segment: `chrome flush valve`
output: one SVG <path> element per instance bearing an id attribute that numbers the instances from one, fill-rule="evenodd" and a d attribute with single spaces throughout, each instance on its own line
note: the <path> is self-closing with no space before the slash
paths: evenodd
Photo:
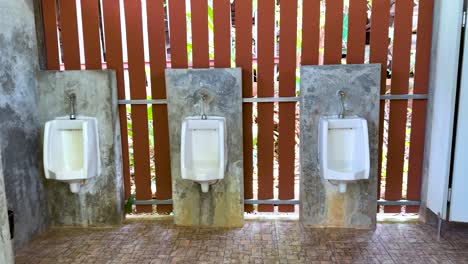
<path id="1" fill-rule="evenodd" d="M 73 93 L 69 95 L 70 111 L 70 118 L 71 120 L 75 120 L 76 118 L 75 109 L 76 97 L 77 96 Z"/>
<path id="2" fill-rule="evenodd" d="M 345 109 L 344 102 L 344 98 L 346 95 L 346 93 L 344 91 L 340 90 L 337 93 L 338 97 L 339 95 L 340 107 L 340 112 L 338 116 L 338 118 L 343 119 L 344 117 Z"/>
<path id="3" fill-rule="evenodd" d="M 202 99 L 201 110 L 201 118 L 202 120 L 206 120 L 207 118 L 207 116 L 205 112 L 206 96 L 204 93 L 201 98 Z"/>

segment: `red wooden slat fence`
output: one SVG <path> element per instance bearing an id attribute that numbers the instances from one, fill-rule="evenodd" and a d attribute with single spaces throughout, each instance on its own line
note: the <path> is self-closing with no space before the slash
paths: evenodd
<path id="1" fill-rule="evenodd" d="M 59 52 L 57 30 L 57 17 L 56 12 L 57 8 L 56 4 L 56 0 L 42 0 L 42 5 L 44 32 L 45 48 L 47 52 L 46 55 L 46 59 L 47 69 L 52 70 L 59 70 L 60 68 Z"/>
<path id="2" fill-rule="evenodd" d="M 320 32 L 320 6 L 321 0 L 310 0 L 303 2 L 303 14 L 302 29 L 303 37 L 302 45 L 303 45 L 301 61 L 303 65 L 318 65 L 319 63 Z"/>
<path id="3" fill-rule="evenodd" d="M 367 0 L 350 0 L 349 11 L 344 10 L 343 0 L 259 0 L 256 7 L 252 1 L 236 1 L 231 5 L 230 0 L 213 0 L 213 13 L 214 61 L 209 58 L 209 0 L 124 0 L 122 7 L 119 0 L 42 0 L 45 46 L 48 70 L 70 70 L 107 68 L 116 70 L 119 99 L 146 99 L 149 92 L 153 99 L 166 99 L 164 73 L 165 68 L 189 68 L 189 63 L 186 4 L 190 4 L 192 55 L 193 68 L 230 67 L 232 61 L 243 70 L 243 98 L 252 98 L 257 87 L 257 97 L 274 97 L 277 83 L 279 97 L 296 97 L 296 70 L 298 64 L 318 65 L 323 55 L 323 64 L 359 64 L 367 62 L 382 64 L 381 94 L 388 93 L 387 81 L 392 94 L 427 93 L 432 27 L 433 0 L 419 0 L 416 53 L 413 90 L 410 84 L 411 47 L 413 11 L 413 1 L 396 0 L 393 43 L 389 39 L 391 0 L 373 1 L 370 14 L 370 48 L 366 49 Z M 295 134 L 296 102 L 279 102 L 278 171 L 278 186 L 274 186 L 274 103 L 257 103 L 257 119 L 253 120 L 254 104 L 247 102 L 243 104 L 244 194 L 245 199 L 255 198 L 254 173 L 254 137 L 252 126 L 258 122 L 257 151 L 258 200 L 272 199 L 289 200 L 295 198 L 295 158 Z M 129 198 L 133 190 L 137 200 L 148 200 L 154 198 L 161 200 L 171 199 L 172 195 L 169 149 L 169 142 L 166 105 L 156 104 L 149 110 L 146 105 L 131 105 L 131 118 L 128 118 L 125 105 L 119 105 L 123 149 L 125 196 Z M 388 127 L 388 155 L 379 154 L 381 160 L 387 157 L 381 180 L 386 182 L 385 188 L 379 188 L 386 200 L 419 200 L 421 179 L 426 100 L 390 100 L 388 126 L 384 118 L 385 102 L 381 102 L 380 146 L 384 146 L 384 128 Z M 405 137 L 407 133 L 407 107 L 411 110 L 411 129 L 406 194 L 404 190 Z M 155 186 L 151 180 L 148 111 L 152 110 L 154 138 Z M 275 57 L 275 8 L 279 8 L 279 58 Z M 127 122 L 131 122 L 132 142 L 134 164 L 130 164 Z M 386 79 L 389 48 L 393 44 L 391 80 Z M 157 205 L 157 213 L 170 213 L 173 207 L 169 205 Z M 343 41 L 344 14 L 348 14 L 348 38 Z M 80 58 L 79 21 L 82 28 L 84 58 Z M 259 212 L 274 212 L 274 205 L 258 205 Z M 279 205 L 278 212 L 294 212 L 294 205 Z M 152 205 L 139 205 L 137 212 L 152 212 Z M 385 206 L 385 212 L 401 212 L 401 206 Z M 131 189 L 131 166 L 133 166 L 135 189 Z M 418 207 L 409 205 L 406 212 L 416 212 Z M 298 33 L 302 31 L 302 44 L 297 45 Z M 298 26 L 297 17 L 301 9 L 303 18 Z M 255 207 L 246 204 L 245 211 L 252 212 Z M 125 29 L 121 25 L 121 14 L 125 15 Z M 322 9 L 325 16 L 325 25 L 321 26 Z M 256 87 L 253 78 L 253 68 L 257 72 Z M 343 56 L 343 43 L 346 43 L 346 56 Z M 148 51 L 145 50 L 145 34 L 148 42 Z M 166 19 L 170 27 L 166 36 Z M 278 81 L 274 70 L 278 64 Z M 129 83 L 126 97 L 126 77 Z M 149 70 L 150 81 L 145 79 Z M 257 55 L 252 53 L 255 44 Z M 145 62 L 145 51 L 149 59 Z M 155 194 L 150 187 L 156 187 Z M 144 32 L 144 22 L 148 31 Z M 379 173 L 383 169 L 379 163 Z"/>
<path id="4" fill-rule="evenodd" d="M 424 100 L 412 100 L 412 116 L 411 123 L 412 131 L 410 140 L 411 144 L 409 155 L 409 165 L 407 195 L 407 200 L 420 200 L 422 167 L 422 160 L 424 148 L 425 123 L 426 117 L 426 106 L 427 102 Z M 428 94 L 430 56 L 431 50 L 431 45 L 427 45 L 432 41 L 432 16 L 434 8 L 434 4 L 433 0 L 420 2 L 419 9 L 416 55 L 414 93 L 419 94 Z M 416 206 L 408 206 L 406 211 L 412 213 L 418 212 L 419 208 Z"/>
<path id="5" fill-rule="evenodd" d="M 297 0 L 290 0 L 280 2 L 280 55 L 281 59 L 279 65 L 279 97 L 294 97 L 296 91 L 295 87 L 296 69 L 296 47 L 297 19 L 288 19 L 297 16 Z M 279 104 L 279 128 L 278 151 L 279 175 L 279 199 L 285 200 L 294 199 L 295 158 L 295 126 L 296 102 L 284 102 Z M 279 212 L 294 212 L 294 205 L 279 205 Z"/>
<path id="6" fill-rule="evenodd" d="M 146 82 L 143 36 L 142 27 L 142 10 L 140 1 L 124 1 L 125 17 L 127 40 L 127 48 L 129 68 L 130 92 L 130 98 L 142 100 L 146 99 Z M 147 105 L 132 105 L 131 109 L 133 141 L 134 163 L 135 171 L 135 185 L 136 189 L 135 196 L 137 200 L 148 200 L 152 198 L 149 153 L 149 143 L 148 122 Z M 140 212 L 152 212 L 152 205 L 138 205 L 136 209 Z"/>
<path id="7" fill-rule="evenodd" d="M 231 42 L 230 25 L 231 21 L 230 8 L 230 0 L 218 0 L 213 2 L 214 36 L 214 66 L 217 68 L 229 68 L 231 63 Z"/>
<path id="8" fill-rule="evenodd" d="M 258 97 L 274 97 L 274 45 L 275 1 L 269 0 L 258 0 L 258 58 L 257 81 Z M 273 134 L 274 126 L 273 119 L 274 107 L 273 103 L 259 103 L 258 106 L 258 161 L 258 199 L 273 199 L 273 177 L 274 147 Z M 273 212 L 273 205 L 264 204 L 258 206 L 258 212 Z"/>
<path id="9" fill-rule="evenodd" d="M 193 68 L 209 68 L 209 55 L 208 32 L 208 0 L 191 0 L 192 24 L 192 45 L 193 49 L 192 53 L 193 57 Z"/>
<path id="10" fill-rule="evenodd" d="M 171 57 L 172 68 L 188 68 L 187 39 L 187 29 L 185 25 L 186 23 L 186 10 L 185 1 L 175 0 L 168 0 L 169 18 Z"/>
<path id="11" fill-rule="evenodd" d="M 150 50 L 149 48 L 151 80 L 151 91 L 153 99 L 166 99 L 165 77 L 164 73 L 166 66 L 166 49 L 164 0 L 147 1 L 147 9 L 148 39 Z M 152 105 L 153 117 L 153 124 L 155 151 L 155 163 L 156 165 L 155 172 L 158 176 L 156 180 L 156 199 L 163 200 L 172 198 L 172 188 L 170 164 L 170 157 L 169 134 L 167 110 L 167 105 Z M 172 205 L 160 205 L 156 207 L 158 213 L 168 213 L 172 212 Z"/>
<path id="12" fill-rule="evenodd" d="M 124 70 L 123 64 L 122 43 L 122 34 L 120 26 L 121 20 L 119 10 L 120 12 L 120 4 L 112 0 L 103 0 L 103 9 L 105 33 L 105 44 L 107 67 L 116 71 L 117 86 L 118 92 L 118 100 L 125 99 Z M 131 193 L 130 171 L 127 122 L 127 114 L 125 105 L 119 105 L 119 118 L 121 131 L 122 151 L 124 182 L 124 189 L 126 198 L 130 197 Z"/>
<path id="13" fill-rule="evenodd" d="M 388 37 L 390 13 L 390 1 L 374 1 L 372 8 L 371 22 L 372 28 L 370 36 L 370 63 L 376 63 L 381 64 L 381 94 L 386 94 L 386 74 L 389 42 Z M 380 133 L 379 138 L 379 146 L 381 147 L 383 143 L 384 114 L 385 102 L 381 100 L 380 107 L 379 129 Z M 378 165 L 378 175 L 382 176 L 382 164 L 380 161 Z M 383 160 L 382 159 L 382 149 L 379 149 L 379 161 Z M 378 177 L 378 186 L 381 186 L 381 177 Z M 381 197 L 381 188 L 378 188 L 378 197 Z"/>
<path id="14" fill-rule="evenodd" d="M 385 199 L 390 200 L 398 200 L 402 199 L 403 169 L 404 163 L 407 107 L 409 103 L 405 100 L 392 100 L 390 103 L 390 112 L 388 144 L 387 174 L 394 177 L 388 177 L 386 182 Z M 409 1 L 397 1 L 395 9 L 395 24 L 393 53 L 391 87 L 391 94 L 407 94 L 409 91 L 411 37 L 413 8 L 413 3 Z M 399 206 L 385 206 L 385 212 L 400 212 L 401 210 Z"/>
<path id="15" fill-rule="evenodd" d="M 325 28 L 324 51 L 324 64 L 340 64 L 342 55 L 342 39 L 343 17 L 343 0 L 326 0 L 325 21 Z"/>
<path id="16" fill-rule="evenodd" d="M 360 64 L 364 63 L 365 57 L 365 46 L 366 34 L 367 4 L 367 0 L 355 0 L 350 2 L 349 13 L 348 26 L 347 53 L 346 60 L 347 64 Z"/>
<path id="17" fill-rule="evenodd" d="M 79 49 L 78 28 L 77 21 L 76 2 L 67 0 L 59 0 L 59 19 L 60 29 L 62 44 L 64 64 L 66 70 L 79 70 L 81 69 Z"/>
<path id="18" fill-rule="evenodd" d="M 253 9 L 251 1 L 235 1 L 236 45 L 236 65 L 242 69 L 242 94 L 244 98 L 251 98 L 253 93 L 252 88 L 252 69 L 252 11 Z M 244 174 L 244 199 L 253 199 L 253 144 L 253 135 L 252 131 L 253 115 L 252 103 L 243 103 L 243 142 Z M 247 212 L 253 212 L 253 205 L 245 205 L 243 209 Z"/>
<path id="19" fill-rule="evenodd" d="M 84 47 L 85 57 L 86 69 L 101 69 L 101 50 L 100 43 L 99 10 L 99 6 L 97 1 L 91 0 L 81 0 L 83 31 Z"/>

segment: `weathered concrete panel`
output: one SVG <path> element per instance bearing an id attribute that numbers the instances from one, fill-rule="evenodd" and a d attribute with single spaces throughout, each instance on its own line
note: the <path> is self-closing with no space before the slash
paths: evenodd
<path id="1" fill-rule="evenodd" d="M 62 116 L 69 116 L 70 110 L 68 95 L 72 93 L 76 94 L 76 114 L 98 118 L 98 125 L 101 165 L 101 175 L 90 179 L 81 189 L 79 194 L 72 194 L 69 189 L 69 184 L 52 180 L 47 180 L 49 210 L 52 224 L 57 225 L 106 225 L 121 224 L 124 215 L 123 208 L 124 201 L 120 135 L 117 102 L 117 92 L 114 71 L 96 71 L 43 71 L 38 73 L 38 85 L 39 89 L 38 106 L 39 116 L 42 128 L 46 121 Z"/>
<path id="2" fill-rule="evenodd" d="M 44 189 L 42 181 L 42 172 L 39 155 L 40 151 L 39 140 L 39 125 L 37 113 L 35 72 L 38 68 L 37 46 L 33 4 L 33 0 L 0 0 L 0 125 L 0 150 L 3 154 L 2 160 L 7 202 L 7 206 L 15 212 L 15 246 L 18 247 L 30 240 L 32 236 L 44 230 L 47 225 L 47 208 Z"/>
<path id="3" fill-rule="evenodd" d="M 208 69 L 191 70 L 166 70 L 166 83 L 168 100 L 172 179 L 175 220 L 176 225 L 191 226 L 210 226 L 227 227 L 242 226 L 243 222 L 243 162 L 242 139 L 242 120 L 241 69 Z M 211 186 L 209 193 L 202 193 L 199 184 L 181 178 L 180 169 L 180 143 L 182 121 L 189 116 L 199 116 L 201 112 L 201 95 L 207 95 L 206 114 L 213 116 L 222 116 L 226 118 L 227 135 L 228 163 L 224 179 Z"/>
<path id="4" fill-rule="evenodd" d="M 301 67 L 301 95 L 302 99 L 300 120 L 301 126 L 301 146 L 300 151 L 301 173 L 300 196 L 301 194 L 300 219 L 305 224 L 320 227 L 334 227 L 375 228 L 376 219 L 377 197 L 376 199 L 377 183 L 379 104 L 380 84 L 380 66 L 375 64 L 369 65 L 345 65 L 305 66 Z M 339 100 L 337 96 L 338 89 L 346 92 L 345 103 L 346 115 L 356 115 L 366 119 L 368 123 L 371 164 L 370 176 L 369 180 L 361 180 L 355 183 L 348 184 L 346 194 L 338 193 L 338 187 L 333 185 L 321 177 L 318 153 L 318 130 L 320 116 L 336 115 L 340 112 Z"/>
<path id="5" fill-rule="evenodd" d="M 8 218 L 7 205 L 4 180 L 2 163 L 0 162 L 0 263 L 9 264 L 14 263 L 12 242 L 10 238 L 10 230 Z M 2 159 L 2 154 L 0 150 L 0 160 Z"/>

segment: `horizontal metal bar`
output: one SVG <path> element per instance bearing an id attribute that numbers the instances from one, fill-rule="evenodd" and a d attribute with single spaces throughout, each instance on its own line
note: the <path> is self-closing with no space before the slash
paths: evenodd
<path id="1" fill-rule="evenodd" d="M 418 206 L 420 205 L 420 201 L 402 200 L 391 201 L 387 200 L 378 200 L 377 203 L 379 205 L 394 205 L 398 206 L 409 205 Z"/>
<path id="2" fill-rule="evenodd" d="M 150 199 L 152 200 L 135 200 L 134 203 L 136 205 L 154 205 L 163 204 L 168 205 L 173 204 L 173 200 L 172 199 L 162 200 Z"/>
<path id="3" fill-rule="evenodd" d="M 124 104 L 139 105 L 150 104 L 154 105 L 161 104 L 167 104 L 167 100 L 165 99 L 155 99 L 153 100 L 118 100 L 118 104 Z"/>
<path id="4" fill-rule="evenodd" d="M 253 98 L 243 98 L 243 103 L 265 103 L 286 102 L 300 102 L 302 97 L 255 97 Z M 411 99 L 416 100 L 424 100 L 428 99 L 428 94 L 405 94 L 397 95 L 387 94 L 380 96 L 380 100 L 407 100 Z M 142 105 L 146 104 L 146 105 L 150 104 L 154 105 L 163 104 L 167 104 L 167 99 L 155 99 L 153 100 L 118 100 L 118 104 Z"/>
<path id="5" fill-rule="evenodd" d="M 262 103 L 281 102 L 300 102 L 300 97 L 255 97 L 253 98 L 243 98 L 243 103 Z"/>
<path id="6" fill-rule="evenodd" d="M 166 63 L 166 68 L 168 69 L 172 68 L 172 64 L 171 60 L 167 60 Z M 123 66 L 124 70 L 128 70 L 129 66 L 128 62 L 123 62 Z M 257 65 L 257 61 L 258 61 L 257 57 L 253 57 L 252 60 L 252 65 Z M 214 59 L 210 59 L 209 61 L 210 67 L 214 67 L 215 66 Z M 275 65 L 279 64 L 279 57 L 275 55 L 274 60 Z M 145 61 L 145 66 L 148 70 L 151 66 L 149 61 Z M 107 63 L 103 62 L 101 66 L 103 70 L 107 69 Z M 59 65 L 62 72 L 65 70 L 65 65 L 63 63 Z M 86 70 L 86 66 L 85 64 L 81 64 L 81 70 Z M 192 68 L 194 64 L 190 63 L 189 62 L 188 67 L 188 68 Z"/>
<path id="7" fill-rule="evenodd" d="M 248 200 L 244 200 L 244 204 L 275 204 L 273 205 L 282 204 L 299 204 L 299 200 L 292 199 L 290 200 L 280 200 L 270 199 L 262 200 L 250 199 L 246 199 Z"/>
<path id="8" fill-rule="evenodd" d="M 426 94 L 402 94 L 394 95 L 390 94 L 380 95 L 380 100 L 406 100 L 410 99 L 417 100 L 421 100 L 428 99 L 428 95 Z"/>
<path id="9" fill-rule="evenodd" d="M 264 200 L 246 199 L 248 200 L 244 200 L 244 204 L 299 204 L 299 200 L 293 200 L 295 199 L 287 200 L 280 200 L 270 199 Z M 172 199 L 164 200 L 150 199 L 152 200 L 135 200 L 134 203 L 136 205 L 148 205 L 167 204 L 173 204 L 173 200 Z"/>
<path id="10" fill-rule="evenodd" d="M 250 199 L 246 199 L 248 200 L 244 200 L 244 204 L 272 204 L 276 205 L 285 204 L 299 204 L 299 200 L 292 199 L 290 200 L 264 199 L 266 200 Z M 377 203 L 379 205 L 392 205 L 399 206 L 408 205 L 419 206 L 421 201 L 401 200 L 394 201 L 382 200 L 378 200 Z M 169 204 L 173 204 L 173 199 L 162 200 L 153 199 L 149 200 L 135 200 L 134 205 L 148 205 Z"/>

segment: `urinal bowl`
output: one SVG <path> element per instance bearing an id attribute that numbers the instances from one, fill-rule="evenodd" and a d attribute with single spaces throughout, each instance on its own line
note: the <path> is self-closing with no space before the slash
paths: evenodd
<path id="1" fill-rule="evenodd" d="M 190 180 L 200 184 L 202 192 L 209 192 L 209 186 L 224 178 L 227 157 L 226 150 L 225 117 L 208 116 L 206 120 L 199 117 L 189 117 L 185 119 L 182 125 L 181 138 L 181 175 L 182 179 Z"/>
<path id="2" fill-rule="evenodd" d="M 320 165 L 323 178 L 327 180 L 331 183 L 337 185 L 340 192 L 345 192 L 347 184 L 360 180 L 369 179 L 369 172 L 370 164 L 368 135 L 367 120 L 357 117 L 342 118 L 330 117 L 322 117 L 320 121 L 319 132 L 319 149 Z"/>
<path id="3" fill-rule="evenodd" d="M 46 123 L 44 133 L 44 140 L 43 157 L 45 176 L 46 178 L 61 181 L 70 184 L 70 191 L 78 194 L 81 184 L 88 179 L 96 176 L 100 174 L 100 160 L 99 145 L 97 125 L 97 119 L 89 117 L 79 116 L 74 120 L 71 120 L 67 117 L 59 117 Z"/>

